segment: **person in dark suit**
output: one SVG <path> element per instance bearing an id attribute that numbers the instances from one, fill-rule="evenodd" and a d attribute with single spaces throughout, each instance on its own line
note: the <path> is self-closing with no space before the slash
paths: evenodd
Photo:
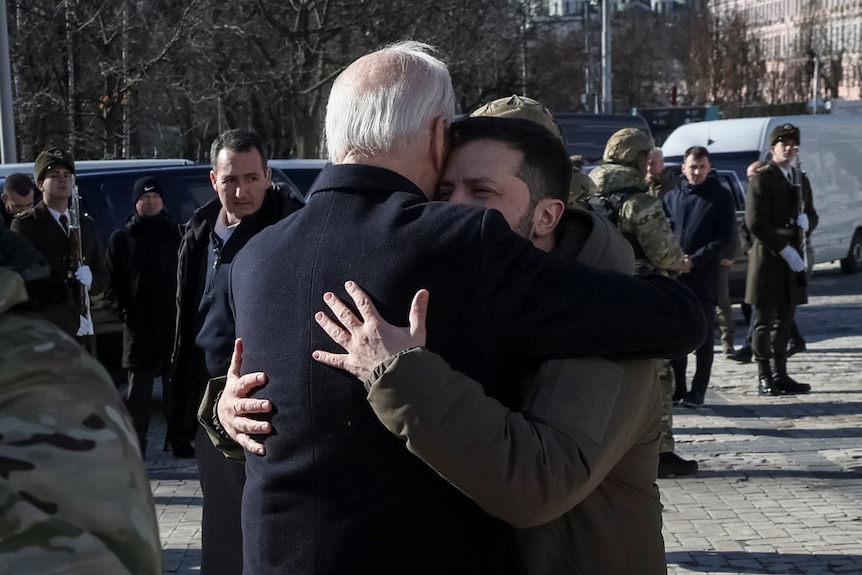
<path id="1" fill-rule="evenodd" d="M 813 204 L 810 184 L 807 177 L 791 164 L 797 158 L 800 142 L 800 129 L 792 124 L 783 124 L 774 128 L 770 135 L 772 158 L 768 164 L 757 170 L 751 181 L 746 206 L 746 224 L 754 240 L 749 255 L 745 301 L 753 306 L 754 329 L 751 349 L 758 366 L 758 387 L 760 395 L 778 395 L 808 393 L 811 385 L 797 382 L 787 374 L 787 349 L 797 305 L 807 303 L 807 282 L 804 239 L 806 243 L 820 219 Z"/>
<path id="2" fill-rule="evenodd" d="M 685 151 L 683 167 L 684 180 L 664 197 L 664 203 L 674 224 L 674 232 L 685 255 L 682 272 L 677 279 L 692 291 L 701 303 L 707 320 L 707 338 L 696 352 L 696 370 L 691 382 L 691 389 L 687 391 L 686 378 L 687 356 L 675 358 L 672 362 L 676 387 L 675 397 L 683 406 L 694 407 L 702 406 L 710 377 L 714 353 L 713 331 L 715 323 L 715 309 L 718 299 L 718 289 L 721 261 L 729 251 L 735 235 L 735 210 L 732 197 L 710 173 L 711 167 L 708 151 L 704 147 L 694 146 Z"/>
<path id="3" fill-rule="evenodd" d="M 224 132 L 214 140 L 210 150 L 212 166 L 210 180 L 217 197 L 197 210 L 185 226 L 178 260 L 177 323 L 173 355 L 171 410 L 166 441 L 178 458 L 196 457 L 203 498 L 201 574 L 235 575 L 242 572 L 242 535 L 240 521 L 240 503 L 245 475 L 243 466 L 222 456 L 199 428 L 196 415 L 204 387 L 210 378 L 227 372 L 234 340 L 233 318 L 228 307 L 228 276 L 237 254 L 254 235 L 302 206 L 287 190 L 271 184 L 271 171 L 267 164 L 266 147 L 260 136 L 252 132 L 237 129 Z"/>
<path id="4" fill-rule="evenodd" d="M 103 255 L 103 249 L 98 239 L 92 219 L 84 214 L 80 215 L 80 229 L 82 262 L 74 261 L 71 239 L 69 234 L 70 224 L 69 202 L 73 191 L 75 170 L 74 159 L 71 154 L 59 148 L 50 148 L 40 153 L 34 164 L 34 177 L 37 185 L 42 194 L 42 199 L 33 209 L 18 214 L 10 226 L 12 230 L 27 237 L 43 255 L 51 267 L 65 280 L 71 296 L 78 306 L 79 324 L 73 330 L 66 330 L 72 335 L 85 336 L 93 334 L 92 321 L 87 310 L 82 309 L 77 293 L 82 287 L 87 290 L 90 296 L 101 294 L 108 286 L 108 274 Z"/>
<path id="5" fill-rule="evenodd" d="M 551 356 L 631 354 L 644 358 L 685 354 L 703 341 L 705 324 L 698 301 L 679 283 L 662 277 L 633 278 L 624 274 L 598 271 L 546 254 L 513 232 L 498 211 L 427 201 L 435 194 L 447 152 L 447 128 L 454 116 L 454 95 L 448 70 L 421 43 L 403 42 L 363 57 L 349 66 L 334 82 L 327 109 L 326 133 L 332 165 L 321 171 L 305 208 L 255 236 L 236 258 L 229 274 L 237 337 L 244 340 L 243 371 L 262 371 L 270 377 L 264 393 L 273 406 L 272 426 L 277 431 L 265 440 L 265 456 L 247 458 L 242 507 L 245 573 L 350 574 L 513 573 L 515 568 L 512 528 L 489 516 L 410 453 L 379 424 L 350 375 L 312 361 L 311 350 L 337 351 L 337 347 L 311 320 L 324 292 L 353 278 L 368 292 L 384 318 L 395 323 L 420 287 L 435 293 L 427 345 L 459 370 L 483 384 L 488 395 L 511 402 L 518 373 Z"/>

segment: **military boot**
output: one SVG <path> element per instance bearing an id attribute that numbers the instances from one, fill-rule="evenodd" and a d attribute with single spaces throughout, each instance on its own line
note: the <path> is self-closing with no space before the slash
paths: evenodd
<path id="1" fill-rule="evenodd" d="M 797 382 L 788 375 L 786 369 L 787 357 L 775 357 L 773 360 L 774 364 L 773 381 L 774 387 L 786 394 L 802 394 L 809 393 L 811 388 L 809 384 L 801 383 Z"/>
<path id="2" fill-rule="evenodd" d="M 769 395 L 775 396 L 783 394 L 775 385 L 769 359 L 764 359 L 762 360 L 757 360 L 759 376 L 758 391 L 760 396 Z"/>

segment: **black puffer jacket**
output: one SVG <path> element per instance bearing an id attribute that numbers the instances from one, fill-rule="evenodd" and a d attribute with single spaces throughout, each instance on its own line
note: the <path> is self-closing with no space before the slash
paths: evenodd
<path id="1" fill-rule="evenodd" d="M 124 347 L 122 363 L 123 367 L 134 369 L 156 369 L 169 366 L 174 339 L 176 311 L 177 261 L 181 238 L 179 225 L 163 211 L 157 216 L 146 218 L 136 215 L 131 217 L 126 225 L 112 234 L 107 253 L 107 265 L 110 277 L 110 284 L 117 301 L 120 317 L 124 324 Z"/>

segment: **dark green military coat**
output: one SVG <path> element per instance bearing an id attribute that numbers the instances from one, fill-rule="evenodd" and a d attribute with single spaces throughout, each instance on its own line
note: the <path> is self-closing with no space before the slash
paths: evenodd
<path id="1" fill-rule="evenodd" d="M 751 180 L 746 205 L 745 221 L 753 239 L 753 244 L 749 256 L 745 301 L 759 307 L 770 307 L 788 304 L 799 305 L 807 302 L 807 287 L 798 280 L 798 275 L 792 271 L 779 252 L 789 244 L 801 252 L 801 244 L 799 230 L 795 223 L 800 210 L 799 194 L 775 162 L 770 162 L 758 171 Z M 818 223 L 818 215 L 813 205 L 811 188 L 808 178 L 802 173 L 802 191 L 804 210 L 809 220 L 809 236 Z"/>

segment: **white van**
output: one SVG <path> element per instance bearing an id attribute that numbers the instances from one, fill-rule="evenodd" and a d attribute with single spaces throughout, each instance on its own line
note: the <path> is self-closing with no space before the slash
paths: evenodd
<path id="1" fill-rule="evenodd" d="M 786 123 L 794 124 L 801 129 L 800 162 L 811 183 L 815 207 L 820 217 L 819 225 L 813 233 L 811 243 L 814 250 L 814 263 L 818 263 L 840 260 L 842 270 L 846 273 L 862 272 L 862 116 L 844 115 L 799 115 L 706 121 L 683 125 L 670 134 L 661 147 L 667 161 L 682 163 L 684 153 L 687 148 L 697 145 L 708 148 L 713 167 L 734 170 L 743 181 L 747 181 L 745 173 L 748 165 L 757 160 L 768 160 L 770 152 L 769 135 L 776 126 Z"/>

